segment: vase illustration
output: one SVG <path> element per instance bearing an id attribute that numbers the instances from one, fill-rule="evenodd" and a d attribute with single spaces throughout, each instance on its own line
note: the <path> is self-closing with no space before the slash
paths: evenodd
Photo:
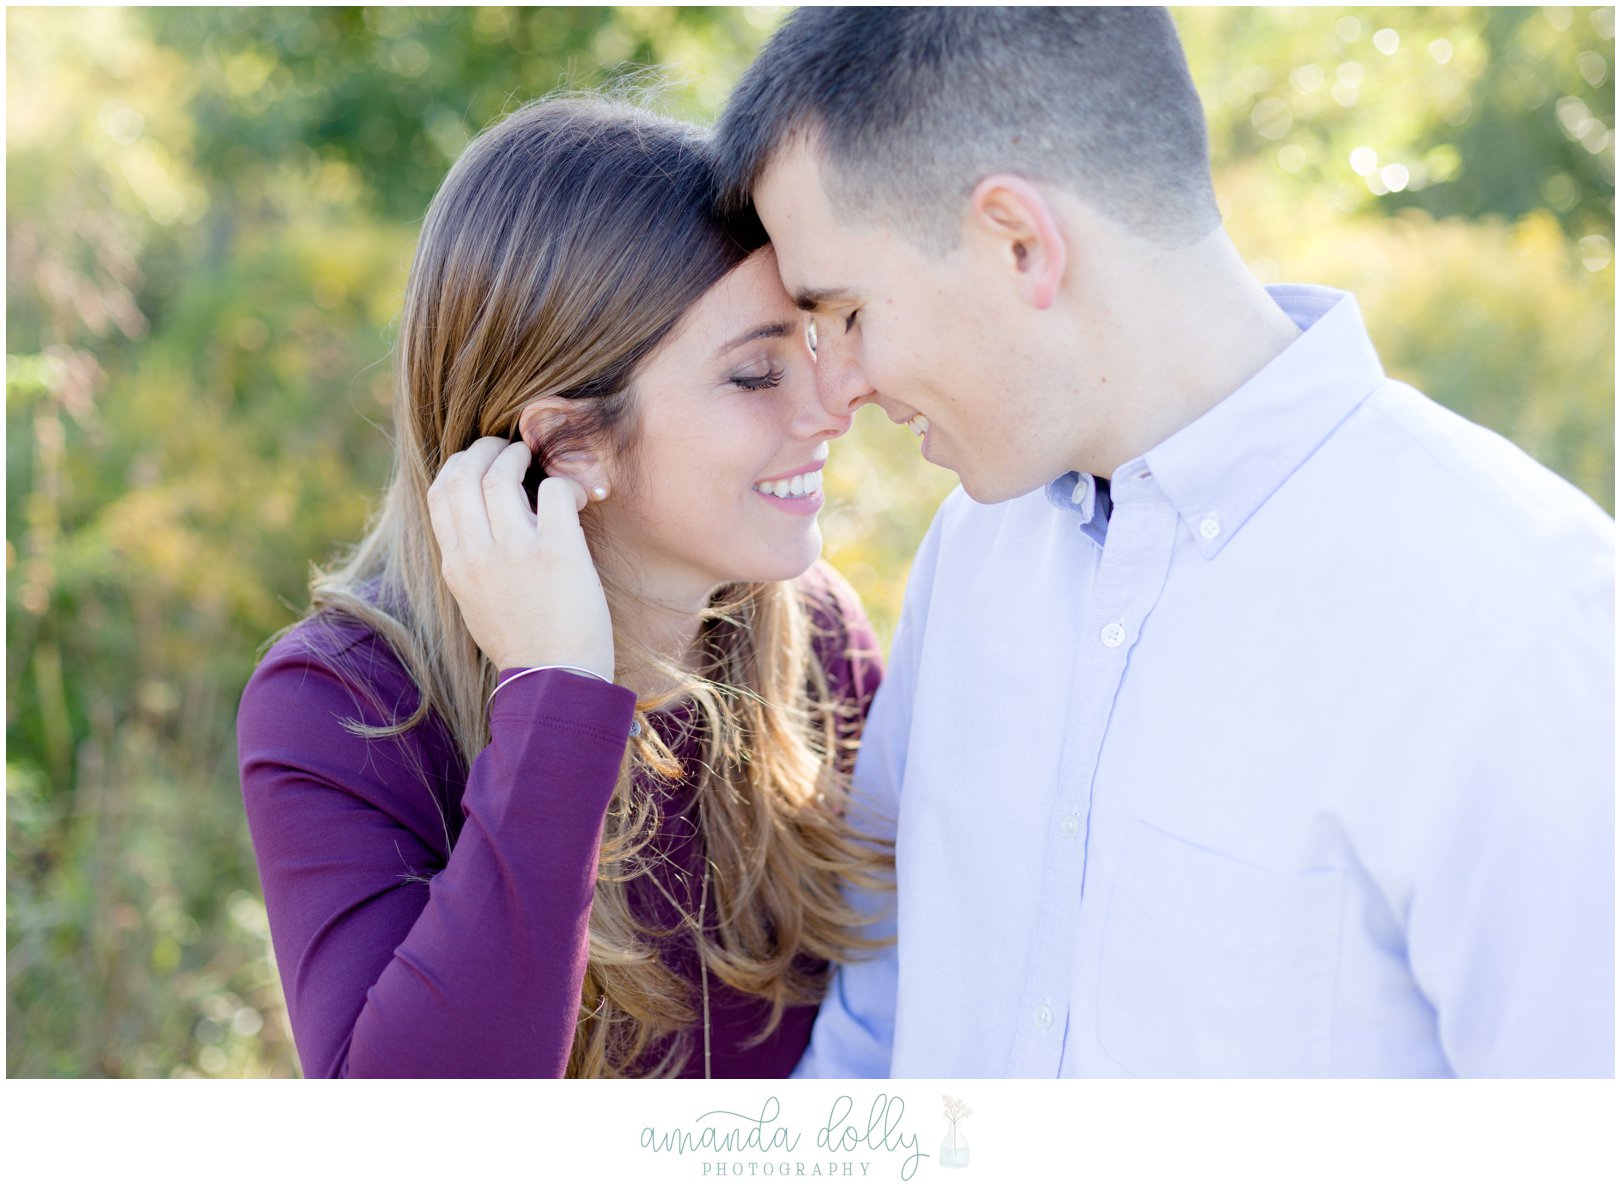
<path id="1" fill-rule="evenodd" d="M 944 1168 L 961 1168 L 969 1165 L 969 1142 L 962 1124 L 958 1122 L 952 1122 L 942 1142 L 940 1150 L 940 1166 Z"/>

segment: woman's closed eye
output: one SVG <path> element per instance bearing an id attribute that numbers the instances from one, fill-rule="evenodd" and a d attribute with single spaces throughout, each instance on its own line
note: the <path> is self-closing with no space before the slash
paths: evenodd
<path id="1" fill-rule="evenodd" d="M 780 368 L 774 368 L 762 374 L 738 375 L 730 378 L 730 382 L 747 391 L 758 391 L 773 388 L 780 384 L 784 376 L 784 370 Z"/>
<path id="2" fill-rule="evenodd" d="M 850 332 L 853 328 L 856 321 L 859 310 L 852 310 L 845 319 L 844 324 L 844 329 L 846 333 Z"/>

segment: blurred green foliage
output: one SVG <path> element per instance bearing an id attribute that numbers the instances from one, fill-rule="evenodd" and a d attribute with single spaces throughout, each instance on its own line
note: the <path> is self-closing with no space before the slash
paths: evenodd
<path id="1" fill-rule="evenodd" d="M 783 9 L 19 9 L 8 9 L 7 588 L 7 1072 L 12 1076 L 274 1075 L 296 1071 L 235 781 L 234 705 L 263 641 L 302 608 L 309 564 L 358 536 L 388 469 L 389 338 L 422 209 L 467 138 L 512 105 L 562 86 L 593 86 L 663 62 L 672 113 L 707 120 Z M 1263 279 L 1314 281 L 1355 290 L 1390 370 L 1514 440 L 1613 508 L 1613 9 L 1304 9 L 1178 10 L 1194 74 L 1209 109 L 1217 184 L 1232 235 Z M 834 453 L 824 525 L 830 555 L 863 593 L 882 637 L 893 631 L 911 552 L 952 478 L 919 461 L 910 434 L 866 409 Z"/>

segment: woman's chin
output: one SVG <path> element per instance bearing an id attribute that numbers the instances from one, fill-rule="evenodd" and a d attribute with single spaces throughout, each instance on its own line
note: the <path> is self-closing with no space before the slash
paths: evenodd
<path id="1" fill-rule="evenodd" d="M 794 580 L 808 571 L 822 555 L 822 538 L 819 530 L 814 524 L 791 546 L 773 550 L 769 556 L 758 556 L 739 566 L 741 573 L 729 581 L 759 583 Z"/>

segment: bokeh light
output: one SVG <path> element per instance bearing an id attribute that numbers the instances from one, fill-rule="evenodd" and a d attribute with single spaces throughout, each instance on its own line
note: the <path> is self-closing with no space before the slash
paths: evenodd
<path id="1" fill-rule="evenodd" d="M 297 1070 L 236 785 L 233 723 L 237 698 L 263 642 L 300 613 L 310 566 L 359 536 L 388 471 L 389 346 L 419 219 L 436 185 L 471 135 L 514 104 L 556 89 L 641 77 L 657 62 L 667 111 L 707 121 L 783 8 L 8 9 L 7 628 L 8 1073 L 13 1076 L 283 1076 Z M 1355 290 L 1389 370 L 1512 440 L 1613 508 L 1614 20 L 1613 8 L 1174 9 L 1207 110 L 1217 187 L 1230 234 L 1263 281 L 1311 281 Z M 868 408 L 833 452 L 823 535 L 887 641 L 899 612 L 910 556 L 952 477 L 920 462 L 912 435 Z"/>

